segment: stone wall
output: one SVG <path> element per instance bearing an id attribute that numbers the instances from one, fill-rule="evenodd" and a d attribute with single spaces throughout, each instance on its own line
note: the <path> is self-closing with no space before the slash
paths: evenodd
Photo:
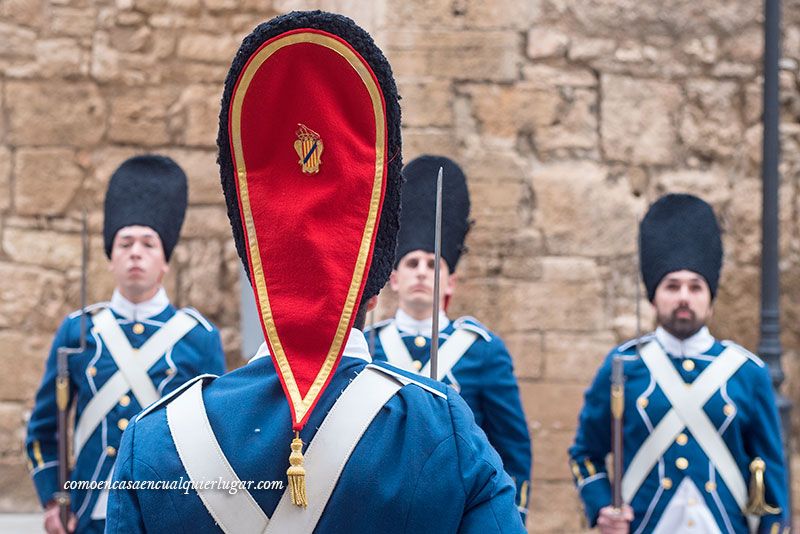
<path id="1" fill-rule="evenodd" d="M 399 0 L 310 2 L 249 0 L 3 0 L 0 4 L 0 355 L 0 510 L 36 509 L 22 454 L 24 427 L 52 335 L 64 314 L 78 306 L 81 209 L 89 209 L 92 237 L 90 301 L 107 299 L 113 286 L 101 248 L 102 201 L 109 174 L 129 155 L 155 150 L 176 158 L 190 176 L 190 210 L 166 286 L 179 305 L 194 305 L 221 327 L 230 364 L 239 365 L 237 258 L 231 242 L 215 166 L 215 137 L 221 85 L 239 41 L 257 22 L 290 9 L 319 7 L 348 14 L 372 32 L 391 60 L 403 99 L 405 160 L 425 152 L 448 154 L 461 162 L 469 177 L 476 225 L 471 233 L 452 313 L 476 315 L 506 339 L 514 356 L 535 446 L 532 532 L 579 531 L 578 504 L 569 479 L 565 450 L 572 438 L 583 391 L 608 348 L 635 333 L 636 223 L 650 201 L 666 191 L 692 191 L 712 202 L 725 230 L 726 260 L 713 328 L 718 337 L 732 337 L 753 350 L 758 342 L 759 300 L 762 16 L 759 1 L 526 0 Z M 798 214 L 800 210 L 800 0 L 784 0 L 784 58 L 782 64 L 781 265 L 785 392 L 800 402 L 800 247 Z M 393 298 L 385 296 L 377 316 L 389 314 Z M 800 464 L 795 469 L 795 502 L 800 495 Z M 646 326 L 653 320 L 648 303 L 642 304 Z"/>

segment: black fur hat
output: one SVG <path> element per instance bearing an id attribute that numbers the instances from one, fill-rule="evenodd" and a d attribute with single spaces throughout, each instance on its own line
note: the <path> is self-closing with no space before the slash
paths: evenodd
<path id="1" fill-rule="evenodd" d="M 292 12 L 278 17 L 258 26 L 245 38 L 234 59 L 226 79 L 222 101 L 217 142 L 219 151 L 218 161 L 220 168 L 222 187 L 226 198 L 228 214 L 237 250 L 250 280 L 245 241 L 238 203 L 234 169 L 229 141 L 229 106 L 237 79 L 251 57 L 263 43 L 283 33 L 298 29 L 313 29 L 322 30 L 342 38 L 368 63 L 376 77 L 384 98 L 386 110 L 388 161 L 383 204 L 372 257 L 372 262 L 362 296 L 362 302 L 378 294 L 387 281 L 393 267 L 397 233 L 399 225 L 399 212 L 402 165 L 399 98 L 390 65 L 369 34 L 348 18 L 340 15 L 319 11 Z"/>
<path id="2" fill-rule="evenodd" d="M 723 251 L 719 225 L 711 206 L 696 196 L 685 194 L 668 194 L 656 201 L 650 208 L 641 223 L 639 240 L 641 271 L 650 301 L 654 298 L 656 289 L 661 280 L 669 273 L 685 269 L 698 273 L 707 281 L 713 299 L 717 291 L 722 263 Z"/>
<path id="3" fill-rule="evenodd" d="M 441 253 L 451 272 L 455 272 L 457 264 L 464 249 L 464 241 L 470 227 L 469 215 L 470 201 L 465 175 L 459 166 L 451 160 L 443 156 L 423 155 L 408 163 L 403 170 L 404 183 L 401 195 L 401 219 L 395 265 L 408 253 L 417 250 L 433 253 L 435 244 L 435 222 L 436 186 L 439 167 L 443 168 L 442 191 L 442 236 Z"/>
<path id="4" fill-rule="evenodd" d="M 180 166 L 168 157 L 159 155 L 139 155 L 131 158 L 122 163 L 112 176 L 107 191 L 104 206 L 104 243 L 106 255 L 110 258 L 115 235 L 122 228 L 134 225 L 147 226 L 156 231 L 160 237 L 166 259 L 169 259 L 178 241 L 187 206 L 187 178 Z"/>

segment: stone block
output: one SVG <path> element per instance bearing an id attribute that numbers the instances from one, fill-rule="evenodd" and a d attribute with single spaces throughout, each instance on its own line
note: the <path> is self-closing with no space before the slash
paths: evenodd
<path id="1" fill-rule="evenodd" d="M 19 149 L 16 154 L 14 169 L 15 180 L 14 187 L 14 198 L 16 213 L 23 215 L 62 215 L 78 192 L 84 178 L 84 170 L 78 165 L 76 155 L 72 149 L 62 148 L 30 148 L 28 149 Z"/>
<path id="2" fill-rule="evenodd" d="M 613 75 L 602 76 L 603 102 L 601 108 L 601 134 L 603 151 L 608 159 L 638 164 L 670 164 L 675 158 L 675 149 L 677 145 L 677 133 L 674 127 L 681 100 L 680 90 L 674 84 L 647 80 L 641 80 Z"/>
<path id="3" fill-rule="evenodd" d="M 190 33 L 181 36 L 178 41 L 177 52 L 178 57 L 185 60 L 192 60 L 206 62 L 219 62 L 229 64 L 240 44 L 240 40 L 230 35 L 217 35 L 209 33 L 204 34 L 196 33 Z"/>
<path id="4" fill-rule="evenodd" d="M 386 33 L 385 37 L 387 54 L 391 62 L 396 76 L 403 78 L 407 78 L 419 73 L 423 73 L 446 79 L 471 80 L 510 81 L 516 79 L 521 61 L 521 36 L 511 32 L 495 31 L 407 31 L 393 30 Z"/>
<path id="5" fill-rule="evenodd" d="M 39 268 L 10 263 L 0 263 L 0 327 L 17 329 L 23 331 L 39 328 L 46 331 L 55 331 L 66 310 L 64 303 L 64 283 L 63 276 Z"/>
<path id="6" fill-rule="evenodd" d="M 471 98 L 473 112 L 478 122 L 481 133 L 485 136 L 514 137 L 521 131 L 537 131 L 554 123 L 558 118 L 561 99 L 557 92 L 543 89 L 538 83 L 525 81 L 510 85 L 488 85 L 484 84 L 467 86 L 465 90 Z"/>
<path id="7" fill-rule="evenodd" d="M 699 196 L 716 208 L 720 208 L 730 199 L 729 178 L 729 173 L 718 167 L 713 167 L 707 170 L 676 169 L 664 172 L 655 176 L 655 184 L 659 195 L 667 193 L 689 193 Z"/>
<path id="8" fill-rule="evenodd" d="M 8 115 L 9 130 L 7 139 L 14 145 L 21 146 L 62 145 L 84 147 L 98 143 L 105 133 L 106 105 L 96 85 L 84 82 L 64 83 L 9 81 L 6 86 L 6 103 Z"/>
<path id="9" fill-rule="evenodd" d="M 10 458 L 19 459 L 24 453 L 25 431 L 25 410 L 24 405 L 14 402 L 0 402 L 0 458 Z M 12 377 L 16 378 L 20 372 L 24 370 L 24 367 L 16 369 L 9 369 L 4 378 L 9 381 Z M 29 367 L 26 362 L 21 362 L 25 367 Z M 20 350 L 13 346 L 11 350 Z M 4 352 L 4 358 L 8 354 Z"/>
<path id="10" fill-rule="evenodd" d="M 707 159 L 719 159 L 732 156 L 739 153 L 744 130 L 738 111 L 739 93 L 739 85 L 732 82 L 720 82 L 712 80 L 694 80 L 686 83 L 687 103 L 682 112 L 680 123 L 680 136 L 690 151 Z"/>
<path id="11" fill-rule="evenodd" d="M 55 331 L 48 334 L 5 329 L 0 331 L 0 349 L 2 349 L 4 371 L 0 380 L 0 401 L 20 401 L 31 405 L 41 381 Z M 18 424 L 22 425 L 22 415 L 19 406 L 17 411 L 8 411 L 0 409 L 0 420 L 8 419 L 8 417 L 18 418 Z M 0 438 L 0 449 L 5 450 L 7 444 Z M 0 427 L 5 425 L 0 421 Z M 7 435 L 3 431 L 0 435 Z M 8 406 L 1 403 L 0 406 Z"/>
<path id="12" fill-rule="evenodd" d="M 533 429 L 533 435 L 545 431 L 556 431 L 573 432 L 577 425 L 578 416 L 583 402 L 583 393 L 587 386 L 568 384 L 553 384 L 546 382 L 529 383 L 524 381 L 520 386 L 523 405 L 529 424 Z"/>
<path id="13" fill-rule="evenodd" d="M 617 343 L 614 335 L 610 332 L 603 332 L 584 334 L 577 334 L 558 332 L 546 332 L 544 336 L 544 375 L 546 380 L 556 383 L 563 382 L 576 383 L 586 387 L 590 384 L 605 356 Z"/>
<path id="14" fill-rule="evenodd" d="M 399 81 L 398 90 L 402 98 L 403 106 L 402 122 L 405 126 L 414 127 L 443 127 L 452 126 L 454 121 L 453 102 L 454 97 L 450 82 L 443 80 L 433 80 Z"/>
<path id="15" fill-rule="evenodd" d="M 198 238 L 209 239 L 231 239 L 231 229 L 225 206 L 220 206 L 190 206 L 187 212 L 186 217 L 182 231 L 182 237 L 188 239 Z"/>
<path id="16" fill-rule="evenodd" d="M 23 25 L 29 28 L 39 29 L 42 25 L 44 17 L 44 11 L 39 3 L 26 0 L 6 0 L 0 4 L 0 19 L 10 23 L 14 23 Z"/>
<path id="17" fill-rule="evenodd" d="M 89 37 L 94 33 L 97 14 L 96 8 L 89 6 L 82 7 L 60 6 L 50 6 L 48 13 L 48 20 L 49 30 L 52 34 L 61 36 L 84 37 Z"/>
<path id="18" fill-rule="evenodd" d="M 182 242 L 184 254 L 176 255 L 173 267 L 181 270 L 178 279 L 176 298 L 183 305 L 192 305 L 197 307 L 212 316 L 219 312 L 221 302 L 227 295 L 220 287 L 220 283 L 222 264 L 222 247 L 220 241 L 205 239 L 187 239 Z"/>
<path id="19" fill-rule="evenodd" d="M 184 90 L 172 110 L 172 128 L 177 131 L 180 142 L 186 145 L 204 147 L 216 147 L 216 139 L 220 108 L 221 89 L 215 85 L 191 85 Z"/>
<path id="20" fill-rule="evenodd" d="M 565 55 L 569 45 L 569 37 L 560 31 L 545 27 L 529 29 L 527 36 L 527 57 L 534 59 L 538 59 L 558 57 L 562 57 Z"/>
<path id="21" fill-rule="evenodd" d="M 636 221 L 639 213 L 643 213 L 643 202 L 631 196 L 624 181 L 614 182 L 608 179 L 606 168 L 587 162 L 571 162 L 549 165 L 535 169 L 531 180 L 536 201 L 534 225 L 542 231 L 551 254 L 562 254 L 592 256 L 613 256 L 635 251 L 637 236 Z"/>
<path id="22" fill-rule="evenodd" d="M 21 25 L 13 24 L 6 22 L 0 22 L 0 56 L 11 56 L 32 57 L 34 54 L 34 49 L 37 35 L 35 31 L 29 29 Z"/>
<path id="23" fill-rule="evenodd" d="M 603 288 L 599 280 L 577 281 L 541 281 L 533 282 L 517 281 L 511 282 L 499 281 L 497 285 L 486 289 L 494 292 L 496 296 L 491 300 L 486 301 L 492 308 L 494 321 L 510 331 L 564 329 L 589 332 L 604 329 L 606 325 L 602 294 Z M 470 281 L 473 287 L 477 281 Z"/>
<path id="24" fill-rule="evenodd" d="M 11 151 L 7 148 L 3 146 L 0 149 L 0 212 L 7 210 L 11 204 L 11 180 L 12 158 Z M 0 133 L 2 130 L 2 119 L 0 119 Z"/>
<path id="25" fill-rule="evenodd" d="M 109 136 L 113 141 L 148 146 L 155 146 L 169 144 L 171 140 L 168 124 L 170 106 L 174 103 L 177 97 L 174 91 L 167 88 L 143 88 L 127 91 L 114 97 L 111 101 L 109 128 Z"/>
<path id="26" fill-rule="evenodd" d="M 8 226 L 4 231 L 2 242 L 4 252 L 12 261 L 24 264 L 36 265 L 61 270 L 74 266 L 80 266 L 81 258 L 81 236 L 77 234 L 68 234 L 46 231 L 13 228 Z"/>
<path id="27" fill-rule="evenodd" d="M 517 332 L 503 337 L 507 347 L 513 359 L 515 375 L 521 380 L 539 379 L 542 375 L 543 363 L 543 335 L 540 333 L 525 333 Z"/>
<path id="28" fill-rule="evenodd" d="M 604 56 L 612 56 L 616 47 L 616 43 L 613 39 L 599 38 L 588 38 L 580 36 L 575 36 L 571 38 L 568 53 L 568 58 L 573 61 L 582 62 Z"/>
<path id="29" fill-rule="evenodd" d="M 425 154 L 449 154 L 451 155 L 459 153 L 461 149 L 461 145 L 457 136 L 456 132 L 449 129 L 433 128 L 404 128 L 402 133 L 403 137 L 403 154 L 404 162 L 408 162 L 420 155 Z"/>
<path id="30" fill-rule="evenodd" d="M 534 463 L 533 470 L 533 490 L 537 492 L 536 487 L 544 482 L 564 482 L 572 480 L 569 465 L 569 457 L 567 450 L 572 445 L 574 438 L 574 430 L 561 431 L 543 430 L 536 432 L 533 436 Z"/>
<path id="31" fill-rule="evenodd" d="M 88 74 L 89 68 L 89 55 L 74 38 L 57 38 L 55 39 L 41 39 L 36 42 L 35 49 L 36 61 L 7 70 L 9 77 L 22 78 L 34 77 L 51 78 L 72 78 Z"/>
<path id="32" fill-rule="evenodd" d="M 484 2 L 480 0 L 463 0 L 459 5 L 459 13 L 464 19 L 465 26 L 469 28 L 484 29 L 506 29 L 527 30 L 541 15 L 543 2 L 539 0 L 533 0 L 521 2 L 516 0 L 499 0 L 492 2 Z"/>

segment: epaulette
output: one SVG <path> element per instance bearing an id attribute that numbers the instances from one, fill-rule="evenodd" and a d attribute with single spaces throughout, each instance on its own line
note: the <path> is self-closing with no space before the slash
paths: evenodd
<path id="1" fill-rule="evenodd" d="M 95 314 L 103 309 L 107 308 L 111 305 L 109 301 L 104 301 L 88 305 L 82 309 L 75 310 L 68 315 L 69 318 L 72 319 L 79 317 L 84 311 L 90 315 L 94 315 Z"/>
<path id="2" fill-rule="evenodd" d="M 492 336 L 489 330 L 484 326 L 475 318 L 471 316 L 463 316 L 453 320 L 453 327 L 456 329 L 462 329 L 471 331 L 481 336 L 484 340 L 488 342 L 492 340 Z"/>
<path id="3" fill-rule="evenodd" d="M 389 318 L 366 326 L 364 330 L 364 334 L 372 330 L 376 331 L 390 324 L 394 321 L 394 318 Z"/>
<path id="4" fill-rule="evenodd" d="M 195 377 L 186 382 L 173 391 L 154 402 L 137 415 L 135 421 L 138 421 L 145 416 L 159 408 L 168 404 L 189 387 L 199 380 L 204 380 L 208 379 L 210 381 L 217 378 L 217 375 L 209 374 L 203 374 Z"/>
<path id="5" fill-rule="evenodd" d="M 623 343 L 616 348 L 616 351 L 620 353 L 627 351 L 634 348 L 637 343 L 642 346 L 647 343 L 651 342 L 655 337 L 655 331 L 647 334 L 643 335 L 638 338 L 634 338 Z"/>
<path id="6" fill-rule="evenodd" d="M 411 384 L 415 385 L 433 394 L 442 398 L 447 399 L 446 393 L 420 381 L 418 376 L 393 366 L 387 362 L 379 361 L 369 363 L 367 367 L 371 367 L 397 380 L 405 386 Z"/>
<path id="7" fill-rule="evenodd" d="M 763 368 L 765 364 L 761 358 L 747 349 L 740 345 L 730 340 L 720 340 L 720 343 L 727 348 L 731 347 L 736 349 L 743 353 L 749 359 L 759 366 Z"/>
<path id="8" fill-rule="evenodd" d="M 193 317 L 209 332 L 213 331 L 213 327 L 202 315 L 199 311 L 192 307 L 185 307 L 180 309 L 181 311 Z"/>

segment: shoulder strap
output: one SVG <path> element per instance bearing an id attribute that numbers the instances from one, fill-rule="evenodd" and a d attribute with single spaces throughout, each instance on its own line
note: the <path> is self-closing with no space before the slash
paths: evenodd
<path id="1" fill-rule="evenodd" d="M 119 369 L 96 393 L 81 412 L 75 429 L 74 442 L 74 457 L 78 457 L 83 447 L 97 427 L 107 415 L 116 405 L 120 398 L 133 388 L 127 375 L 136 376 L 137 388 L 133 391 L 141 407 L 146 407 L 156 401 L 159 397 L 147 372 L 165 353 L 197 324 L 193 318 L 183 312 L 178 312 L 145 342 L 137 354 L 138 358 L 134 359 L 133 350 L 111 311 L 105 308 L 94 317 L 94 331 L 101 336 Z M 122 366 L 126 367 L 127 373 L 123 372 Z"/>
<path id="2" fill-rule="evenodd" d="M 246 532 L 275 532 L 309 533 L 313 531 L 326 505 L 351 454 L 374 418 L 383 406 L 402 386 L 379 367 L 368 365 L 346 388 L 327 415 L 304 455 L 309 506 L 302 508 L 292 505 L 288 491 L 284 493 L 270 521 L 246 489 L 242 489 L 232 496 L 225 490 L 200 488 L 196 490 L 209 512 L 225 533 Z M 208 421 L 202 397 L 202 384 L 196 384 L 167 405 L 168 424 L 182 463 L 191 480 L 218 480 L 234 482 L 239 480 L 223 453 Z"/>
<path id="3" fill-rule="evenodd" d="M 656 341 L 645 346 L 640 352 L 643 361 L 673 407 L 662 419 L 634 456 L 623 477 L 623 494 L 626 502 L 630 502 L 657 461 L 669 447 L 677 434 L 685 428 L 690 430 L 709 459 L 715 466 L 739 506 L 744 510 L 747 500 L 747 491 L 743 476 L 724 441 L 703 409 L 705 404 L 733 375 L 747 360 L 743 353 L 732 348 L 724 350 L 692 384 L 686 384 L 680 377 L 666 354 Z"/>
<path id="4" fill-rule="evenodd" d="M 459 328 L 442 344 L 442 348 L 439 352 L 438 370 L 438 375 L 443 377 L 449 373 L 452 369 L 460 360 L 478 338 L 479 334 L 474 331 L 463 328 Z M 430 376 L 430 360 L 418 373 L 424 376 Z"/>
<path id="5" fill-rule="evenodd" d="M 408 371 L 417 372 L 413 367 L 413 360 L 403 340 L 395 323 L 392 322 L 380 330 L 378 335 L 388 362 L 397 367 Z"/>

